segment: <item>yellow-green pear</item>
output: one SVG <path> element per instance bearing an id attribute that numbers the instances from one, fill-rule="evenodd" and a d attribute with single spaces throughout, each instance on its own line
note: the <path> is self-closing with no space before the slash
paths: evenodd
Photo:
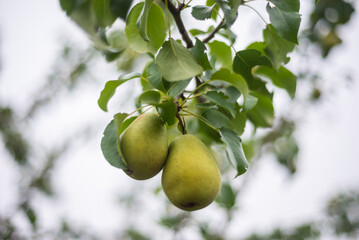
<path id="1" fill-rule="evenodd" d="M 156 175 L 163 167 L 167 157 L 168 149 L 167 129 L 160 117 L 154 113 L 146 113 L 141 115 L 133 122 L 130 125 L 121 135 L 120 140 L 120 149 L 128 168 L 125 172 L 131 177 L 138 180 L 143 180 L 148 179 Z"/>
<path id="2" fill-rule="evenodd" d="M 221 178 L 219 169 L 209 150 L 203 142 L 194 135 L 187 134 L 175 138 L 170 145 L 168 156 L 162 175 L 162 186 L 165 193 L 169 200 L 176 206 L 181 209 L 189 211 L 197 210 L 205 207 L 214 201 L 220 191 L 221 183 Z"/>

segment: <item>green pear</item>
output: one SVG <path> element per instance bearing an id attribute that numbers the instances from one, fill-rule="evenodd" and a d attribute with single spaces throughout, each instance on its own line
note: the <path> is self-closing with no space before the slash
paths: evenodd
<path id="1" fill-rule="evenodd" d="M 221 178 L 219 169 L 209 150 L 203 142 L 193 135 L 187 134 L 175 138 L 170 145 L 168 157 L 162 174 L 162 186 L 165 193 L 169 200 L 176 206 L 181 209 L 189 211 L 197 210 L 205 207 L 214 201 L 220 191 L 221 183 Z"/>
<path id="2" fill-rule="evenodd" d="M 125 172 L 127 174 L 131 177 L 138 180 L 143 180 L 148 179 L 156 175 L 163 167 L 167 157 L 168 149 L 167 129 L 159 115 L 152 113 L 141 114 L 121 135 L 120 140 L 120 149 L 128 168 Z"/>

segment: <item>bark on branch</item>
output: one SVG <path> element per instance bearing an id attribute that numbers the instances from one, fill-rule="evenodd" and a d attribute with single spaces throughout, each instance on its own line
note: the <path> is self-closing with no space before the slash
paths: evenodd
<path id="1" fill-rule="evenodd" d="M 167 1 L 167 3 L 168 9 L 172 15 L 175 21 L 179 31 L 183 39 L 187 46 L 187 48 L 191 48 L 193 47 L 193 43 L 189 36 L 187 31 L 183 23 L 181 16 L 181 11 L 183 8 L 183 6 L 181 4 L 177 9 L 176 6 L 170 1 L 172 0 L 161 0 L 166 4 Z"/>
<path id="2" fill-rule="evenodd" d="M 204 44 L 210 41 L 215 35 L 223 26 L 225 21 L 223 18 L 222 20 L 216 28 L 202 41 Z"/>

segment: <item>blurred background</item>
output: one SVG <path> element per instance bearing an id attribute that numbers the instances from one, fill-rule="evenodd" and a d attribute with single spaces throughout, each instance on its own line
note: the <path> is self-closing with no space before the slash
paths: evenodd
<path id="1" fill-rule="evenodd" d="M 217 201 L 205 209 L 191 213 L 183 212 L 170 205 L 160 187 L 160 175 L 143 182 L 133 180 L 121 171 L 110 166 L 101 154 L 100 143 L 104 129 L 115 113 L 135 111 L 135 98 L 141 90 L 140 83 L 119 88 L 109 105 L 110 113 L 103 113 L 97 105 L 97 99 L 106 81 L 116 79 L 121 73 L 135 71 L 140 58 L 129 55 L 115 62 L 108 62 L 100 51 L 96 50 L 84 32 L 65 15 L 57 1 L 0 0 L 0 239 L 183 239 L 187 240 L 208 239 L 359 239 L 359 233 L 359 93 L 358 44 L 359 34 L 358 1 L 322 0 L 315 7 L 314 0 L 301 0 L 302 21 L 299 46 L 291 56 L 290 69 L 298 75 L 297 94 L 293 100 L 280 90 L 275 93 L 276 122 L 273 128 L 253 133 L 247 128 L 243 137 L 246 154 L 251 164 L 249 172 L 233 180 L 233 173 L 225 174 L 221 193 Z M 264 23 L 250 8 L 240 8 L 239 17 L 247 20 L 237 22 L 232 29 L 239 35 L 238 49 L 243 48 L 251 42 L 261 40 Z M 184 22 L 192 27 L 203 23 L 190 21 L 190 10 L 185 10 Z M 252 6 L 265 15 L 265 3 L 256 0 Z M 125 24 L 118 20 L 118 27 Z"/>

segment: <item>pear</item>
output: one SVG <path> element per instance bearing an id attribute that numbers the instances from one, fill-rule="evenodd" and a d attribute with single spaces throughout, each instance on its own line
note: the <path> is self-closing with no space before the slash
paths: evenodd
<path id="1" fill-rule="evenodd" d="M 214 201 L 220 191 L 221 183 L 221 178 L 219 169 L 211 153 L 204 143 L 194 135 L 187 134 L 176 137 L 170 145 L 168 156 L 162 175 L 162 186 L 165 193 L 168 198 L 174 205 L 183 210 L 191 211 L 200 209 L 205 207 Z"/>
<path id="2" fill-rule="evenodd" d="M 125 172 L 127 174 L 131 177 L 138 180 L 143 180 L 148 179 L 156 175 L 163 167 L 167 157 L 168 149 L 167 129 L 160 117 L 154 113 L 146 113 L 141 115 L 133 122 L 130 125 L 120 136 L 120 149 L 128 168 Z"/>

